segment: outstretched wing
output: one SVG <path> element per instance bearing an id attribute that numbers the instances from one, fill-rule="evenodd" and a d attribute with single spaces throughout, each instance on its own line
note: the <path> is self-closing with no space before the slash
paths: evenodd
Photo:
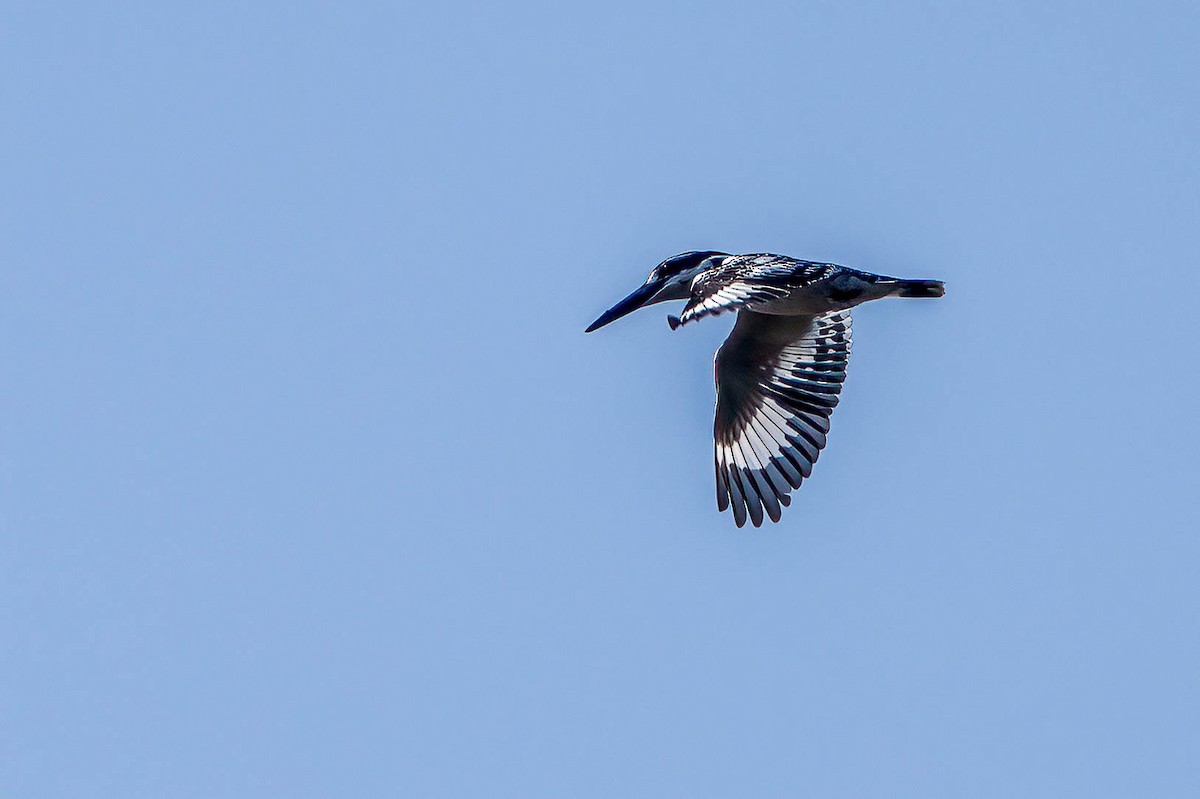
<path id="1" fill-rule="evenodd" d="M 783 506 L 790 504 L 789 493 L 806 479 L 826 442 L 831 411 L 837 405 L 851 346 L 851 319 L 848 310 L 813 316 L 773 316 L 742 309 L 731 334 L 718 351 L 715 360 L 717 399 L 714 432 L 718 508 L 723 511 L 732 506 L 736 524 L 742 528 L 748 516 L 756 527 L 762 525 L 764 513 L 777 523 Z"/>
<path id="2" fill-rule="evenodd" d="M 756 254 L 726 257 L 718 265 L 699 274 L 691 284 L 691 296 L 679 318 L 668 317 L 673 329 L 697 319 L 735 309 L 753 309 L 756 304 L 787 297 L 790 292 L 829 275 L 840 267 L 832 264 L 803 261 L 785 256 Z"/>

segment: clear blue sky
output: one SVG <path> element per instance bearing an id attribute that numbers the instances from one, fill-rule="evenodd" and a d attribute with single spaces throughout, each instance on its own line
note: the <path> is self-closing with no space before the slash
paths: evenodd
<path id="1" fill-rule="evenodd" d="M 422 3 L 8 3 L 0 18 L 0 199 L 0 794 L 15 797 L 501 796 L 506 797 L 1013 797 L 1200 796 L 1200 360 L 1196 283 L 1200 210 L 1200 11 L 1195 3 Z M 948 283 L 944 301 L 876 303 L 856 311 L 856 348 L 828 450 L 779 526 L 739 531 L 715 507 L 711 460 L 711 355 L 730 326 L 727 316 L 671 333 L 661 305 L 588 337 L 582 329 L 666 256 L 690 248 L 778 252 Z"/>

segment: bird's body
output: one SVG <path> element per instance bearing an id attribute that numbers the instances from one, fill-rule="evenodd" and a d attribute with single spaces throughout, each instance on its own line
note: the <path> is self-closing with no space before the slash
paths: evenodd
<path id="1" fill-rule="evenodd" d="M 851 345 L 850 307 L 887 296 L 941 297 L 944 290 L 941 281 L 896 279 L 835 265 L 767 254 L 731 255 L 714 251 L 694 251 L 675 256 L 657 265 L 644 285 L 595 321 L 588 333 L 646 304 L 679 299 L 688 300 L 679 317 L 667 317 L 673 329 L 706 316 L 736 310 L 739 314 L 732 333 L 715 355 L 717 402 L 714 430 L 718 508 L 723 511 L 731 506 L 739 528 L 748 520 L 758 527 L 766 516 L 777 522 L 791 494 L 810 474 L 829 432 L 829 417 L 838 400 Z"/>

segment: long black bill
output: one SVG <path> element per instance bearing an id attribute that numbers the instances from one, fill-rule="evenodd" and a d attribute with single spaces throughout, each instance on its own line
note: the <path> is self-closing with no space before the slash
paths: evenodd
<path id="1" fill-rule="evenodd" d="M 643 285 L 604 313 L 584 331 L 591 332 L 612 322 L 638 309 L 648 302 L 663 286 L 663 282 L 657 280 Z"/>

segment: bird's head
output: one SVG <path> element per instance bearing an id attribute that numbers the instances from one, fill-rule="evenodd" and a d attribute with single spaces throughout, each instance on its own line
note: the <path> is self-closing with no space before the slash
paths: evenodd
<path id="1" fill-rule="evenodd" d="M 668 258 L 654 267 L 644 284 L 603 314 L 584 331 L 591 332 L 646 305 L 671 300 L 687 298 L 690 294 L 690 284 L 696 274 L 714 265 L 715 259 L 726 257 L 727 253 L 715 251 L 689 251 Z"/>

